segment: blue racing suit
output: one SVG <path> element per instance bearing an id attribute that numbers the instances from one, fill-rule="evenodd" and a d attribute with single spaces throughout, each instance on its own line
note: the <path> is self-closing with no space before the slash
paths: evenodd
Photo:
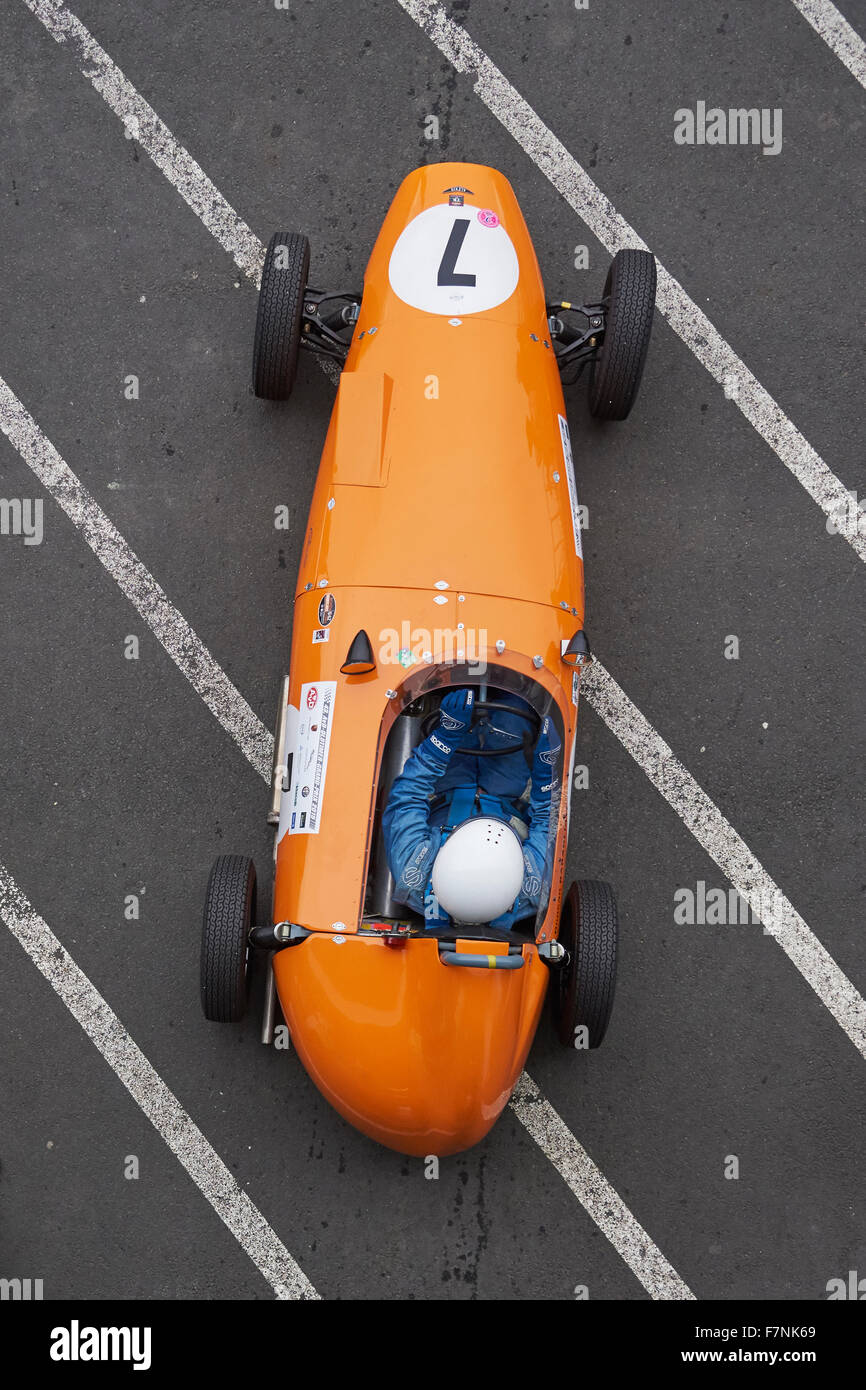
<path id="1" fill-rule="evenodd" d="M 473 815 L 491 815 L 509 822 L 522 841 L 525 874 L 521 891 L 510 909 L 495 919 L 492 926 L 506 928 L 537 911 L 542 890 L 550 871 L 549 859 L 556 834 L 556 806 L 560 785 L 558 768 L 560 744 L 551 719 L 545 717 L 529 771 L 522 738 L 529 725 L 516 714 L 492 712 L 484 732 L 484 746 L 515 749 L 495 757 L 475 757 L 472 750 L 480 747 L 480 727 L 471 728 L 473 691 L 451 690 L 441 701 L 439 726 L 411 753 L 400 776 L 395 779 L 382 820 L 388 863 L 395 881 L 394 897 L 425 917 L 428 926 L 446 925 L 451 921 L 440 907 L 432 888 L 432 866 L 441 845 L 455 827 Z M 526 701 L 503 693 L 500 701 L 531 709 Z"/>

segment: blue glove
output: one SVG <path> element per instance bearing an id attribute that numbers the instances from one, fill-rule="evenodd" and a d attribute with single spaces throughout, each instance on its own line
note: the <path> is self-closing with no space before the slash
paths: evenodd
<path id="1" fill-rule="evenodd" d="M 475 696 L 471 689 L 453 689 L 441 699 L 439 730 L 447 735 L 451 744 L 458 745 L 471 725 Z"/>

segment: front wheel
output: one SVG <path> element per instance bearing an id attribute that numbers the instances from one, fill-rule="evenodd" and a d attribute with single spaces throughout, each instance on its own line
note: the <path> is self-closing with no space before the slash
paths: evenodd
<path id="1" fill-rule="evenodd" d="M 265 255 L 259 294 L 253 356 L 253 391 L 256 396 L 273 400 L 286 400 L 290 395 L 296 378 L 301 341 L 304 297 L 309 275 L 310 247 L 306 237 L 295 233 L 276 233 L 271 239 Z"/>
<path id="2" fill-rule="evenodd" d="M 577 881 L 572 884 L 563 902 L 558 939 L 568 952 L 568 958 L 551 978 L 554 1022 L 560 1043 L 564 1046 L 597 1048 L 603 1040 L 612 1011 L 616 977 L 618 924 L 616 902 L 611 885 L 598 881 Z"/>
<path id="3" fill-rule="evenodd" d="M 651 252 L 635 249 L 622 249 L 614 258 L 607 276 L 603 298 L 609 299 L 603 342 L 597 359 L 592 362 L 589 396 L 590 413 L 599 419 L 622 420 L 627 417 L 635 401 L 643 372 L 651 334 L 657 280 L 655 260 Z"/>
<path id="4" fill-rule="evenodd" d="M 202 929 L 200 964 L 200 989 L 203 1012 L 208 1021 L 235 1022 L 242 1020 L 246 1008 L 248 973 L 249 934 L 256 921 L 256 872 L 252 859 L 235 855 L 221 855 L 214 861 L 206 891 Z"/>

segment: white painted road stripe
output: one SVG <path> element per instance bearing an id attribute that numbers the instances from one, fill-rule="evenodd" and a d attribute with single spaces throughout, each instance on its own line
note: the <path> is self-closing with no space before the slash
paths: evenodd
<path id="1" fill-rule="evenodd" d="M 220 192 L 77 18 L 60 0 L 23 0 L 57 42 L 68 46 L 83 73 L 123 123 L 130 135 L 146 152 L 212 234 L 229 253 L 243 273 L 258 283 L 264 255 L 262 243 L 228 203 Z"/>
<path id="2" fill-rule="evenodd" d="M 626 246 L 650 249 L 531 107 L 467 33 L 433 0 L 396 0 L 459 72 L 474 75 L 474 91 L 611 254 Z M 850 543 L 862 561 L 866 561 L 866 537 L 839 523 L 850 513 L 850 492 L 820 457 L 673 276 L 658 262 L 657 308 L 718 384 L 736 378 L 737 394 L 734 403 L 781 460 Z"/>
<path id="3" fill-rule="evenodd" d="M 562 1177 L 574 1195 L 654 1300 L 690 1300 L 696 1297 L 669 1263 L 569 1129 L 525 1071 L 519 1079 L 509 1104 L 514 1113 Z"/>
<path id="4" fill-rule="evenodd" d="M 827 0 L 791 0 L 794 5 L 862 86 L 866 89 L 866 44 L 835 6 Z"/>
<path id="5" fill-rule="evenodd" d="M 272 737 L 213 657 L 89 492 L 39 428 L 5 380 L 0 377 L 0 428 L 49 493 L 54 497 L 189 682 L 254 767 L 269 783 L 271 774 Z"/>
<path id="6" fill-rule="evenodd" d="M 89 978 L 85 975 L 34 908 L 4 866 L 0 864 L 0 916 L 50 984 L 253 1263 L 281 1300 L 319 1299 L 318 1293 L 279 1238 L 171 1091 L 146 1058 Z"/>
<path id="7" fill-rule="evenodd" d="M 150 157 L 240 269 L 258 288 L 266 247 L 227 201 L 204 172 L 84 26 L 60 0 L 23 0 L 26 5 L 60 44 L 68 44 L 84 74 L 122 122 L 134 140 Z M 335 386 L 339 382 L 340 368 L 335 361 L 323 355 L 316 355 L 319 366 Z"/>
<path id="8" fill-rule="evenodd" d="M 595 661 L 581 680 L 581 694 L 605 722 L 698 841 L 753 910 L 862 1055 L 866 1058 L 866 1002 L 720 811 L 600 662 Z"/>

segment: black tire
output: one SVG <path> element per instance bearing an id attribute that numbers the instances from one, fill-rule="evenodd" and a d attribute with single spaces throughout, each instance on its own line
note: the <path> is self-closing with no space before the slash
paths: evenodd
<path id="1" fill-rule="evenodd" d="M 554 1021 L 560 1044 L 570 1047 L 582 1046 L 582 1037 L 576 1037 L 577 1029 L 585 1027 L 587 1031 L 587 1047 L 595 1049 L 602 1043 L 611 1015 L 615 992 L 618 926 L 616 902 L 611 885 L 598 881 L 578 881 L 572 884 L 563 902 L 558 939 L 569 953 L 569 960 L 553 972 L 551 983 Z"/>
<path id="2" fill-rule="evenodd" d="M 266 252 L 259 295 L 253 354 L 253 391 L 257 397 L 274 400 L 286 400 L 291 394 L 296 375 L 301 341 L 301 327 L 305 290 L 308 282 L 310 251 L 308 239 L 297 233 L 276 233 L 271 239 Z"/>
<path id="3" fill-rule="evenodd" d="M 622 420 L 627 417 L 635 401 L 642 376 L 651 334 L 656 292 L 656 266 L 653 254 L 637 249 L 622 249 L 614 257 L 606 279 L 603 298 L 610 296 L 603 343 L 598 358 L 592 362 L 589 395 L 590 412 L 597 419 Z"/>
<path id="4" fill-rule="evenodd" d="M 201 1003 L 206 1019 L 218 1022 L 236 1022 L 241 1020 L 246 1010 L 248 975 L 248 935 L 256 920 L 256 872 L 252 859 L 243 856 L 221 855 L 215 860 L 209 878 L 205 899 L 201 943 L 200 976 Z"/>

